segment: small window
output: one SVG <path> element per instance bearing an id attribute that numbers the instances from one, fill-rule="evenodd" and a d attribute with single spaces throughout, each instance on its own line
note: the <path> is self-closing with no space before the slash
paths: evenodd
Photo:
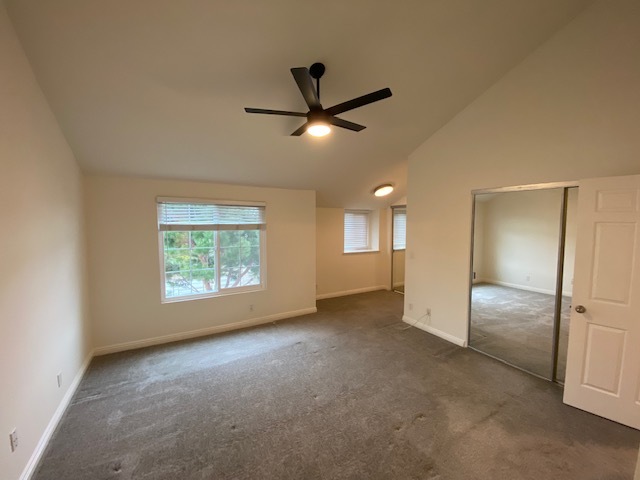
<path id="1" fill-rule="evenodd" d="M 158 199 L 158 222 L 162 279 L 162 302 L 215 296 L 231 293 L 263 289 L 264 252 L 266 225 L 264 204 L 241 204 L 237 202 L 218 202 L 203 200 L 169 199 Z"/>
<path id="2" fill-rule="evenodd" d="M 406 249 L 406 208 L 393 208 L 393 250 L 402 250 Z"/>
<path id="3" fill-rule="evenodd" d="M 355 252 L 372 250 L 371 233 L 371 211 L 365 211 L 346 210 L 344 216 L 344 252 Z"/>

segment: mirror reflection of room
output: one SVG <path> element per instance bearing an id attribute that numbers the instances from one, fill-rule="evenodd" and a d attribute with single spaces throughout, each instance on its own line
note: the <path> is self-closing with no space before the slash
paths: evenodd
<path id="1" fill-rule="evenodd" d="M 393 237 L 392 260 L 392 287 L 394 292 L 404 294 L 405 276 L 405 262 L 406 240 L 406 206 L 400 206 L 396 207 L 392 207 L 393 217 Z"/>
<path id="2" fill-rule="evenodd" d="M 577 203 L 577 188 L 567 189 L 565 242 L 564 247 L 564 271 L 559 313 L 557 367 L 554 371 L 554 333 L 556 318 L 556 300 L 558 261 L 561 233 L 561 217 L 564 188 L 479 194 L 475 196 L 475 206 L 470 328 L 469 346 L 541 377 L 563 382 L 565 370 L 575 248 L 575 210 Z"/>

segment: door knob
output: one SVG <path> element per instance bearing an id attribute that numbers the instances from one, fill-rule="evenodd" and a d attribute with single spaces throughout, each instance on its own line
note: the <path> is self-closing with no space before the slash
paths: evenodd
<path id="1" fill-rule="evenodd" d="M 582 314 L 586 312 L 586 308 L 582 305 L 578 305 L 575 307 L 575 311 L 578 313 Z"/>

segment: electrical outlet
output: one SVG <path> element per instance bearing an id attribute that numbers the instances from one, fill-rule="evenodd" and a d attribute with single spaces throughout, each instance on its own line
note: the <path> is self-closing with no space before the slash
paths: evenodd
<path id="1" fill-rule="evenodd" d="M 11 451 L 14 452 L 18 447 L 18 436 L 17 431 L 15 428 L 10 434 L 10 439 Z"/>
<path id="2" fill-rule="evenodd" d="M 57 383 L 59 389 L 62 385 L 62 372 L 59 372 L 57 375 Z"/>

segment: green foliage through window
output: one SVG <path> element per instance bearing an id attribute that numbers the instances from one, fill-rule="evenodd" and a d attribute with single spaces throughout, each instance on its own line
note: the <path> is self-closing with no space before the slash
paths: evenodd
<path id="1" fill-rule="evenodd" d="M 199 295 L 203 295 L 241 287 L 261 285 L 260 230 L 245 230 L 163 231 L 164 268 L 165 286 L 165 298 L 171 298 Z"/>

